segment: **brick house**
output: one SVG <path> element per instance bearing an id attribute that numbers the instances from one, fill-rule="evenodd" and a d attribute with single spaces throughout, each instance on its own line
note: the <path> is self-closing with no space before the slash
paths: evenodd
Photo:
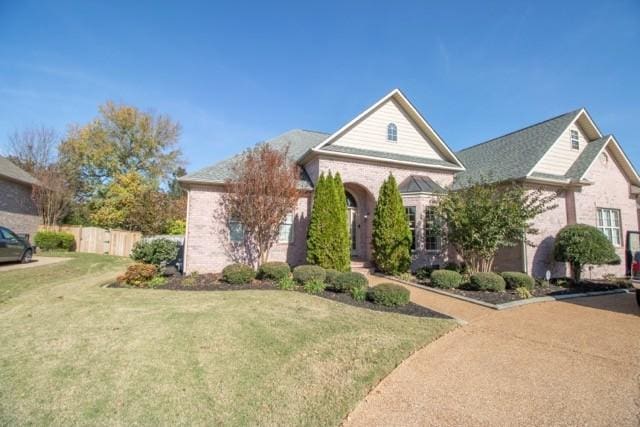
<path id="1" fill-rule="evenodd" d="M 33 185 L 37 185 L 37 180 L 32 176 L 14 164 L 6 158 L 0 156 L 0 225 L 4 226 L 19 234 L 29 234 L 32 239 L 36 232 L 41 221 L 35 205 L 31 197 Z"/>
<path id="2" fill-rule="evenodd" d="M 305 263 L 306 233 L 312 201 L 313 186 L 322 172 L 340 172 L 345 187 L 350 227 L 352 258 L 367 263 L 371 257 L 371 224 L 378 191 L 384 179 L 392 172 L 397 179 L 414 236 L 413 267 L 442 264 L 457 257 L 452 249 L 442 247 L 442 240 L 432 227 L 432 206 L 442 192 L 483 177 L 498 181 L 517 181 L 526 187 L 557 193 L 558 207 L 538 217 L 535 223 L 541 234 L 533 237 L 535 247 L 524 246 L 502 249 L 496 263 L 496 269 L 524 271 L 541 278 L 548 269 L 555 275 L 566 275 L 565 266 L 551 261 L 550 254 L 554 236 L 563 225 L 579 222 L 598 226 L 612 242 L 624 260 L 625 232 L 639 230 L 637 199 L 640 192 L 640 178 L 614 137 L 602 134 L 585 109 L 576 110 L 454 153 L 404 95 L 397 88 L 332 134 L 296 129 L 267 141 L 273 147 L 289 147 L 289 156 L 301 166 L 302 174 L 299 184 L 302 194 L 295 212 L 282 221 L 280 240 L 271 251 L 269 259 L 286 261 L 293 265 Z M 224 182 L 229 176 L 233 157 L 181 178 L 189 196 L 185 253 L 185 272 L 216 272 L 235 260 L 231 242 L 242 238 L 236 227 L 215 219 Z M 624 265 L 603 267 L 593 274 L 608 272 L 624 275 Z"/>

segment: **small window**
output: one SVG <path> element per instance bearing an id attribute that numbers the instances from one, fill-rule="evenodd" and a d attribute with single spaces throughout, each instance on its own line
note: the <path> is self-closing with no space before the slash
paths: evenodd
<path id="1" fill-rule="evenodd" d="M 387 129 L 387 137 L 388 141 L 391 141 L 396 142 L 397 140 L 397 126 L 393 123 L 389 123 Z"/>
<path id="2" fill-rule="evenodd" d="M 602 208 L 597 208 L 597 228 L 610 240 L 613 245 L 617 247 L 621 246 L 621 236 L 620 215 L 620 211 L 616 209 Z"/>
<path id="3" fill-rule="evenodd" d="M 580 149 L 580 145 L 579 134 L 577 130 L 572 130 L 570 131 L 571 135 L 571 148 L 575 150 L 579 150 Z"/>
<path id="4" fill-rule="evenodd" d="M 291 213 L 287 214 L 279 229 L 279 233 L 278 242 L 281 243 L 292 243 L 294 239 L 294 215 Z"/>
<path id="5" fill-rule="evenodd" d="M 244 227 L 239 221 L 235 220 L 230 220 L 228 225 L 229 231 L 229 237 L 231 242 L 240 242 L 244 240 Z"/>
<path id="6" fill-rule="evenodd" d="M 412 238 L 411 247 L 411 251 L 416 249 L 416 212 L 416 206 L 406 206 L 405 211 L 411 232 Z"/>
<path id="7" fill-rule="evenodd" d="M 436 215 L 435 208 L 431 207 L 425 207 L 425 249 L 428 251 L 440 251 L 441 247 L 441 239 L 437 225 L 436 221 L 437 221 Z"/>

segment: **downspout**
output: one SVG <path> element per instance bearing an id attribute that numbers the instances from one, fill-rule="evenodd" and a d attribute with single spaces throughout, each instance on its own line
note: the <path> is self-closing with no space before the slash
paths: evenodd
<path id="1" fill-rule="evenodd" d="M 189 222 L 190 202 L 190 188 L 187 187 L 187 207 L 186 218 L 185 231 L 184 242 L 183 261 L 182 270 L 183 274 L 187 272 L 188 248 L 187 240 L 189 233 L 189 228 L 190 220 Z"/>
<path id="2" fill-rule="evenodd" d="M 522 252 L 523 268 L 523 272 L 528 275 L 528 257 L 526 241 L 526 233 L 527 232 L 523 231 L 523 237 L 521 246 Z"/>

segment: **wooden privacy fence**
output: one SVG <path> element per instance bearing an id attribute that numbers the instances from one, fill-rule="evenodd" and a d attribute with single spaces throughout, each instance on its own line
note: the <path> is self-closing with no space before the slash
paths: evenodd
<path id="1" fill-rule="evenodd" d="M 136 232 L 113 229 L 110 230 L 97 227 L 69 226 L 40 226 L 39 230 L 57 231 L 70 233 L 74 236 L 76 251 L 81 252 L 113 255 L 120 256 L 130 256 L 133 247 L 137 241 L 141 240 L 142 236 L 141 232 Z"/>

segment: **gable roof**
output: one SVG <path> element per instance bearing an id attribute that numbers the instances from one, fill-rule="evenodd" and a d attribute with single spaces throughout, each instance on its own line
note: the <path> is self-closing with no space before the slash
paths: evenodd
<path id="1" fill-rule="evenodd" d="M 535 166 L 568 127 L 578 116 L 584 110 L 580 109 L 544 121 L 465 149 L 458 151 L 457 155 L 465 165 L 466 171 L 456 174 L 454 187 L 462 186 L 469 182 L 485 179 L 492 181 L 500 181 L 523 178 L 530 174 Z"/>
<path id="2" fill-rule="evenodd" d="M 383 97 L 309 151 L 319 153 L 325 151 L 338 152 L 349 155 L 350 154 L 379 159 L 421 165 L 429 164 L 438 167 L 444 167 L 448 169 L 454 169 L 463 170 L 464 166 L 448 146 L 400 90 L 396 88 Z M 385 103 L 391 99 L 395 100 L 398 104 L 417 126 L 437 148 L 447 161 L 439 163 L 425 162 L 434 160 L 420 157 L 410 156 L 404 156 L 388 152 L 372 151 L 375 154 L 352 153 L 348 153 L 341 146 L 339 150 L 329 145 L 338 139 Z M 409 158 L 401 161 L 398 156 Z M 371 150 L 369 150 L 357 150 L 363 152 Z"/>
<path id="3" fill-rule="evenodd" d="M 590 166 L 609 141 L 612 135 L 606 135 L 594 141 L 589 142 L 565 175 L 566 178 L 573 180 L 581 180 L 584 176 Z"/>
<path id="4" fill-rule="evenodd" d="M 0 156 L 0 176 L 7 178 L 11 180 L 30 185 L 35 185 L 39 184 L 38 180 L 28 173 L 14 164 L 7 157 Z"/>
<path id="5" fill-rule="evenodd" d="M 434 194 L 439 193 L 443 193 L 445 192 L 444 188 L 427 176 L 414 175 L 410 175 L 400 183 L 399 188 L 400 193 L 430 193 Z"/>
<path id="6" fill-rule="evenodd" d="M 306 152 L 326 138 L 328 134 L 320 132 L 299 129 L 295 129 L 284 133 L 270 140 L 264 141 L 273 148 L 278 149 L 283 149 L 288 146 L 288 155 L 291 160 L 297 162 Z M 232 177 L 232 167 L 235 161 L 239 160 L 243 154 L 240 153 L 228 159 L 223 160 L 215 164 L 179 178 L 179 182 L 190 183 L 224 183 L 227 179 Z M 299 184 L 299 188 L 304 189 L 309 189 L 313 188 L 310 178 L 302 168 Z"/>

